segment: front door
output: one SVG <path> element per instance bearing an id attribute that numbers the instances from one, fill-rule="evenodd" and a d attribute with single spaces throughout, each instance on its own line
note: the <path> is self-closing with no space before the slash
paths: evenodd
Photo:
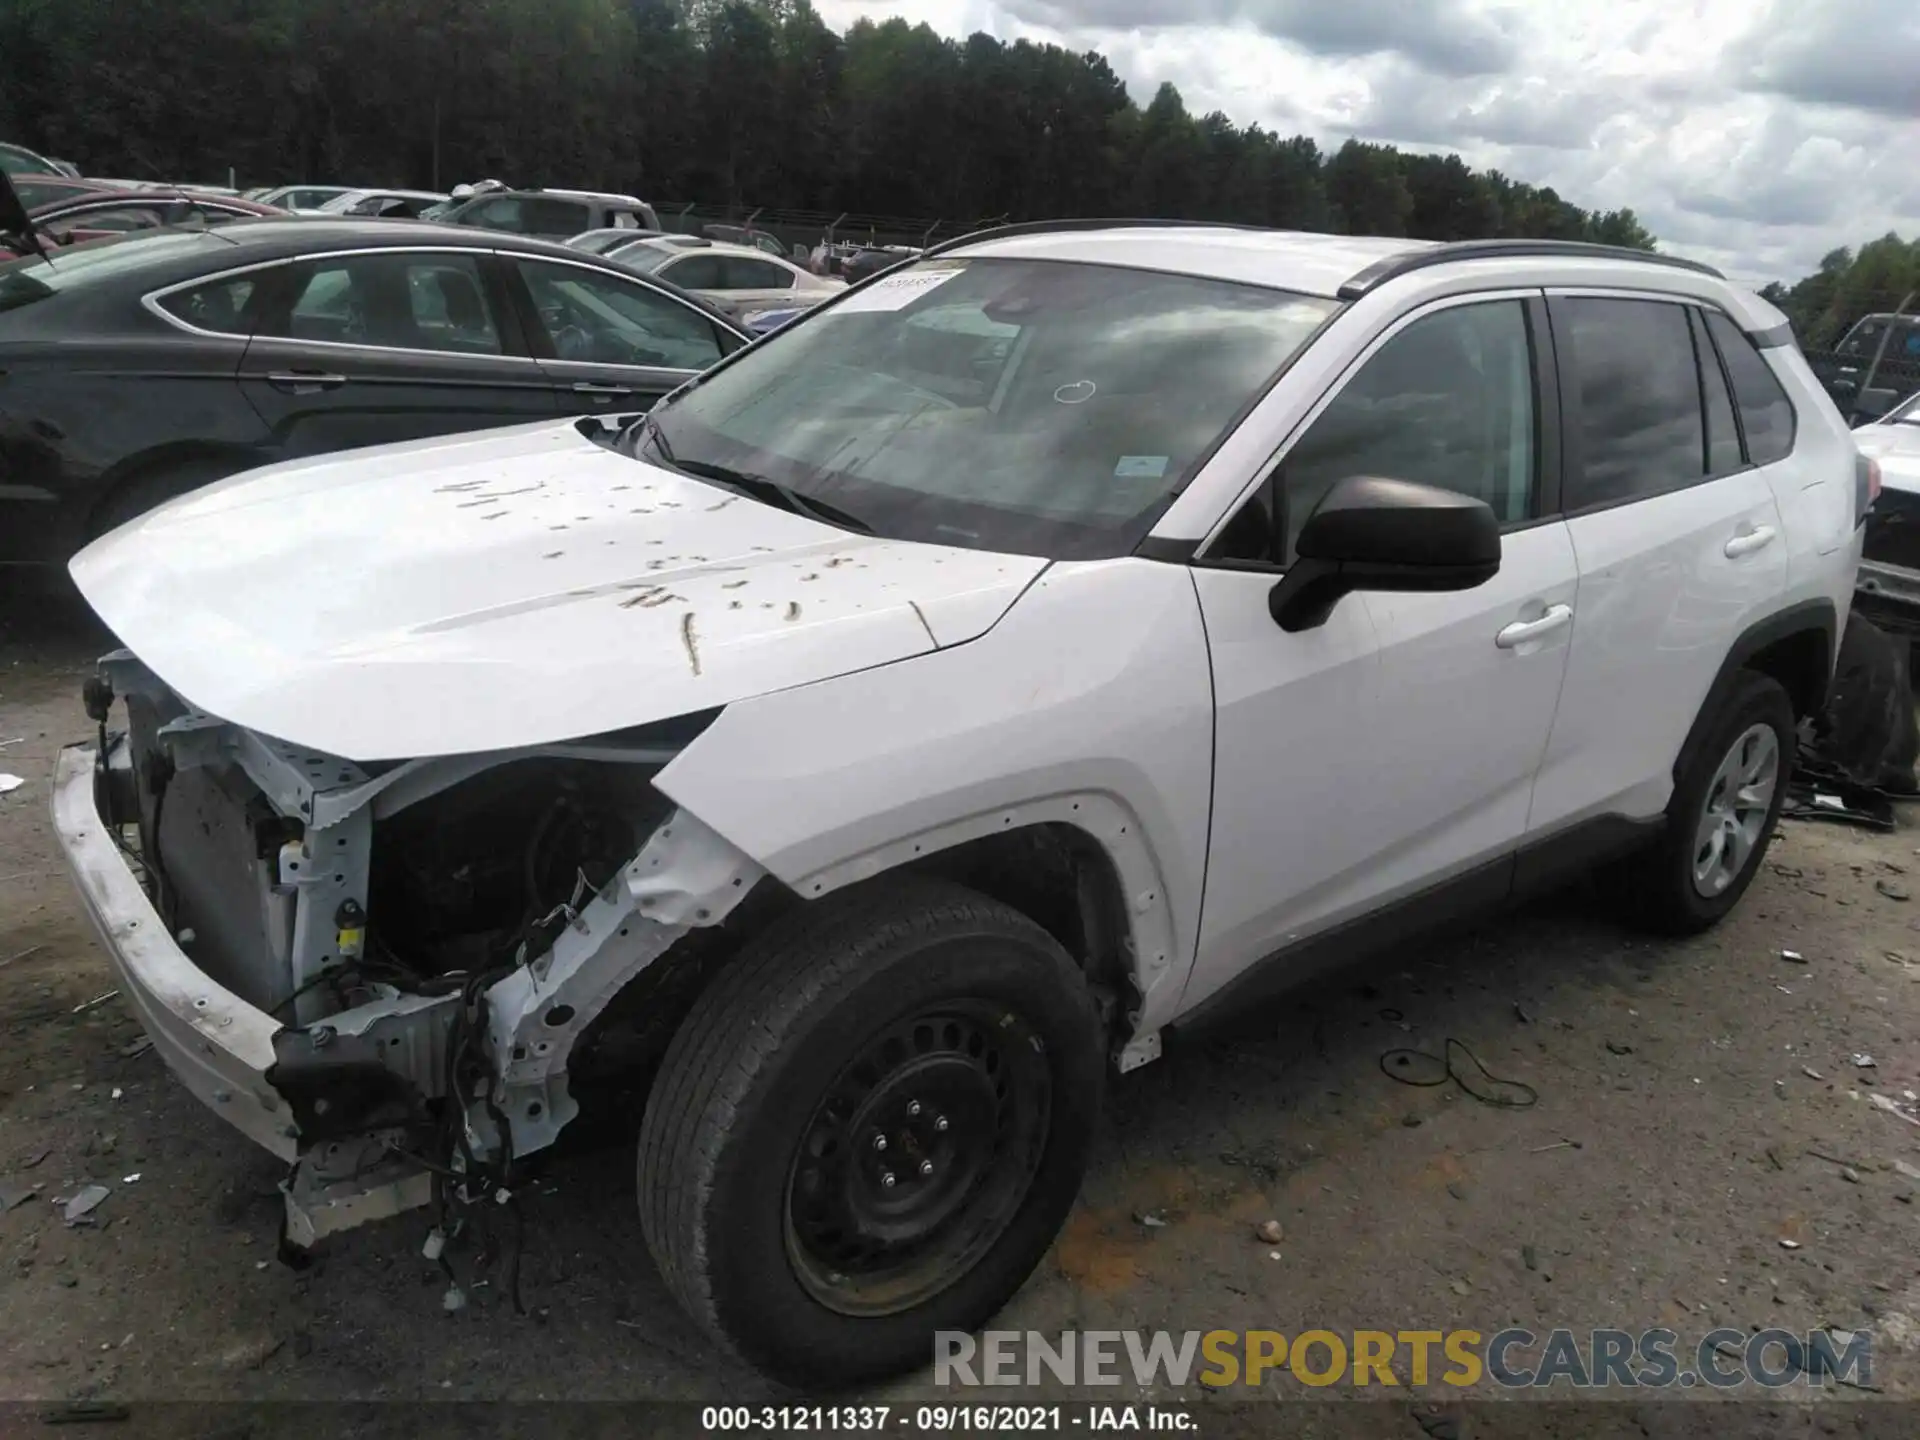
<path id="1" fill-rule="evenodd" d="M 1212 656 L 1216 705 L 1216 779 L 1200 950 L 1182 1005 L 1192 1007 L 1258 960 L 1429 888 L 1457 882 L 1484 901 L 1504 896 L 1554 716 L 1572 635 L 1576 566 L 1565 525 L 1542 515 L 1539 376 L 1531 337 L 1545 322 L 1539 300 L 1516 296 L 1445 302 L 1405 320 L 1360 361 L 1194 570 Z M 1267 600 L 1306 517 L 1339 479 L 1372 474 L 1442 486 L 1487 500 L 1504 526 L 1501 571 L 1485 585 L 1458 594 L 1350 594 L 1321 628 L 1288 635 L 1271 620 Z"/>
<path id="2" fill-rule="evenodd" d="M 562 412 L 584 414 L 644 410 L 740 343 L 705 314 L 654 286 L 600 269 L 566 262 L 514 257 L 507 262 L 519 280 L 534 347 Z"/>
<path id="3" fill-rule="evenodd" d="M 276 274 L 276 299 L 255 330 L 240 373 L 244 392 L 273 431 L 280 453 L 288 459 L 366 445 L 470 431 L 555 417 L 558 412 L 546 377 L 520 342 L 516 319 L 495 294 L 477 251 L 378 251 L 292 263 Z"/>

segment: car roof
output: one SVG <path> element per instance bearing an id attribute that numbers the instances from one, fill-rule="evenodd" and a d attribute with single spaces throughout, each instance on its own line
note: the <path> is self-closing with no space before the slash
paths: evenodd
<path id="1" fill-rule="evenodd" d="M 566 198 L 605 202 L 615 205 L 641 207 L 645 203 L 633 195 L 616 192 L 597 192 L 549 187 L 535 187 L 530 189 L 511 192 L 517 194 L 541 194 Z"/>
<path id="2" fill-rule="evenodd" d="M 126 283 L 144 293 L 253 266 L 306 257 L 372 249 L 493 251 L 559 260 L 659 287 L 739 333 L 743 327 L 698 295 L 656 275 L 642 275 L 602 256 L 536 237 L 421 221 L 332 218 L 284 215 L 239 220 L 202 230 L 164 227 L 94 242 L 84 247 L 138 245 L 149 237 L 165 236 L 202 241 L 192 248 L 170 243 L 150 264 L 116 272 L 113 284 Z"/>
<path id="3" fill-rule="evenodd" d="M 178 200 L 215 205 L 224 205 L 266 218 L 279 213 L 274 207 L 247 199 L 234 193 L 205 192 L 182 187 L 165 186 L 146 189 L 96 189 L 46 202 L 28 212 L 33 217 L 59 218 L 57 213 L 69 208 L 86 207 L 113 202 L 148 204 L 166 200 Z"/>
<path id="4" fill-rule="evenodd" d="M 614 208 L 642 208 L 644 203 L 631 195 L 546 188 L 521 188 L 504 190 L 476 191 L 470 199 L 527 198 L 551 198 L 574 202 L 597 203 Z"/>
<path id="5" fill-rule="evenodd" d="M 1679 257 L 1601 245 L 1522 239 L 1446 243 L 1405 238 L 1350 236 L 1232 226 L 1121 221 L 1020 225 L 961 239 L 933 252 L 942 255 L 1039 259 L 1096 263 L 1265 286 L 1332 299 L 1354 300 L 1407 274 L 1456 265 L 1501 263 L 1514 285 L 1609 284 L 1628 274 L 1637 287 L 1707 297 L 1722 303 L 1749 333 L 1769 332 L 1785 322 L 1775 307 L 1706 266 Z"/>
<path id="6" fill-rule="evenodd" d="M 758 247 L 741 245 L 730 242 L 713 240 L 706 237 L 684 237 L 655 236 L 643 238 L 635 243 L 650 243 L 652 248 L 702 254 L 737 255 L 791 264 L 782 258 Z M 702 240 L 701 244 L 687 244 L 688 240 Z"/>
<path id="7" fill-rule="evenodd" d="M 318 216 L 266 216 L 221 225 L 208 233 L 249 256 L 235 258 L 239 264 L 337 248 L 422 248 L 506 250 L 578 261 L 598 259 L 558 242 L 518 234 L 414 220 L 378 220 L 349 217 L 325 218 Z"/>

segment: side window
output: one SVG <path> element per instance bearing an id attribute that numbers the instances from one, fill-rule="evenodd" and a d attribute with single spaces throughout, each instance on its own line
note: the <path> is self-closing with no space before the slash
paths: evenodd
<path id="1" fill-rule="evenodd" d="M 262 320 L 257 335 L 302 341 L 490 355 L 503 354 L 498 331 L 486 305 L 476 261 L 472 257 L 444 254 L 355 255 L 296 265 L 285 312 Z"/>
<path id="2" fill-rule="evenodd" d="M 766 261 L 742 256 L 721 256 L 722 289 L 739 290 L 792 289 L 794 282 L 792 273 L 783 267 Z"/>
<path id="3" fill-rule="evenodd" d="M 521 200 L 513 198 L 497 198 L 477 206 L 463 217 L 464 222 L 482 227 L 519 233 L 527 229 Z"/>
<path id="4" fill-rule="evenodd" d="M 53 219 L 44 226 L 58 238 L 72 234 L 100 235 L 124 233 L 161 226 L 163 217 L 158 207 L 138 205 L 123 206 L 76 211 Z"/>
<path id="5" fill-rule="evenodd" d="M 530 234 L 548 236 L 571 236 L 589 228 L 591 216 L 586 206 L 578 203 L 546 199 L 534 199 L 523 202 L 523 229 Z"/>
<path id="6" fill-rule="evenodd" d="M 524 260 L 517 262 L 556 359 L 593 363 L 701 370 L 716 362 L 722 352 L 717 330 L 705 317 L 666 295 L 640 284 L 580 267 Z"/>
<path id="7" fill-rule="evenodd" d="M 1793 449 L 1796 416 L 1790 400 L 1757 348 L 1728 318 L 1718 312 L 1708 312 L 1707 327 L 1727 365 L 1750 462 L 1760 467 L 1786 459 Z"/>
<path id="8" fill-rule="evenodd" d="M 488 308 L 477 260 L 469 256 L 438 255 L 409 257 L 405 265 L 409 299 L 419 348 L 483 355 L 499 355 L 504 353 L 499 334 Z"/>
<path id="9" fill-rule="evenodd" d="M 1704 312 L 1691 311 L 1697 361 L 1702 379 L 1706 422 L 1707 472 L 1713 478 L 1740 471 L 1745 465 L 1731 394 L 1716 349 L 1706 332 Z"/>
<path id="10" fill-rule="evenodd" d="M 1702 394 L 1685 305 L 1653 301 L 1569 297 L 1552 301 L 1562 364 L 1572 379 L 1579 463 L 1565 479 L 1566 511 L 1657 495 L 1704 479 L 1706 446 Z"/>
<path id="11" fill-rule="evenodd" d="M 1387 477 L 1436 486 L 1485 500 L 1503 525 L 1523 521 L 1532 515 L 1537 446 L 1533 371 L 1525 308 L 1518 300 L 1455 306 L 1420 318 L 1395 335 L 1357 370 L 1280 463 L 1277 493 L 1269 503 L 1281 513 L 1258 526 L 1253 517 L 1236 517 L 1225 534 L 1244 543 L 1262 529 L 1270 533 L 1280 560 L 1289 562 L 1301 526 L 1337 481 L 1356 475 Z M 1227 555 L 1231 558 L 1269 558 L 1273 555 Z"/>
<path id="12" fill-rule="evenodd" d="M 695 255 L 676 261 L 660 270 L 661 277 L 685 289 L 696 290 L 719 290 L 726 287 L 721 257 L 709 255 Z"/>
<path id="13" fill-rule="evenodd" d="M 258 275 L 250 275 L 210 282 L 163 297 L 157 301 L 160 308 L 181 321 L 200 330 L 243 336 L 252 331 L 246 309 L 255 292 Z"/>

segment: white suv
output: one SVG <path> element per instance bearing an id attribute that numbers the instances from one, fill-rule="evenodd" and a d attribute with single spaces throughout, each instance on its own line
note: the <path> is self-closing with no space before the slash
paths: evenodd
<path id="1" fill-rule="evenodd" d="M 64 753 L 55 818 L 83 898 L 160 1053 L 197 1095 L 285 1161 L 291 1245 L 438 1197 L 441 1223 L 512 1198 L 524 1168 L 603 1087 L 650 1078 L 637 1142 L 641 1224 L 670 1288 L 712 1333 L 773 1376 L 818 1388 L 924 1363 L 932 1332 L 983 1323 L 1032 1271 L 1076 1197 L 1106 1074 L 1154 1060 L 1166 1034 L 1443 911 L 1489 905 L 1618 856 L 1646 917 L 1671 931 L 1710 926 L 1739 900 L 1777 819 L 1801 718 L 1821 711 L 1874 478 L 1771 307 L 1702 267 L 1655 255 L 1535 242 L 1444 244 L 1108 222 L 989 231 L 849 289 L 627 423 L 561 421 L 281 464 L 185 496 L 91 545 L 71 574 L 125 645 L 87 689 L 101 744 Z"/>

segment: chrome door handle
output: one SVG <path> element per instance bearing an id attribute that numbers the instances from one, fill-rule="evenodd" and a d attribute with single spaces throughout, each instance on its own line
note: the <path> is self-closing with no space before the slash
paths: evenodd
<path id="1" fill-rule="evenodd" d="M 273 388 L 292 394 L 309 394 L 338 388 L 347 384 L 347 376 L 313 371 L 282 371 L 269 373 L 265 378 Z"/>
<path id="2" fill-rule="evenodd" d="M 587 381 L 574 382 L 571 388 L 574 394 L 612 398 L 629 397 L 634 393 L 630 387 Z"/>
<path id="3" fill-rule="evenodd" d="M 1544 637 L 1570 624 L 1573 617 L 1572 607 L 1561 604 L 1556 604 L 1549 607 L 1541 618 L 1533 621 L 1510 624 L 1497 634 L 1495 642 L 1499 648 L 1511 650 L 1527 643 Z"/>
<path id="4" fill-rule="evenodd" d="M 1724 554 L 1732 560 L 1762 550 L 1776 538 L 1777 530 L 1771 526 L 1761 526 L 1744 535 L 1738 535 L 1727 541 L 1724 547 Z"/>

